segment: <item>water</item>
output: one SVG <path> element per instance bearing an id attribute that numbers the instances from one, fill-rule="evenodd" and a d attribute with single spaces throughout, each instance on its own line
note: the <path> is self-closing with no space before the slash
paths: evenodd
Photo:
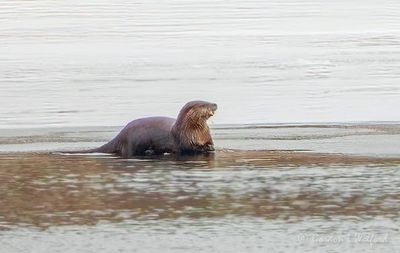
<path id="1" fill-rule="evenodd" d="M 400 138 L 399 114 L 400 98 L 400 1 L 344 1 L 300 0 L 270 1 L 192 1 L 188 0 L 154 1 L 16 1 L 0 2 L 0 252 L 302 252 L 399 252 L 400 202 L 399 198 Z M 175 116 L 183 104 L 192 99 L 202 99 L 218 103 L 220 109 L 210 122 L 218 153 L 208 156 L 184 157 L 138 157 L 126 160 L 106 155 L 62 155 L 55 151 L 96 147 L 111 139 L 123 125 L 135 118 L 152 115 Z"/>
<path id="2" fill-rule="evenodd" d="M 41 126 L 120 126 L 134 118 L 150 115 L 175 116 L 182 105 L 191 99 L 204 99 L 218 103 L 220 109 L 213 122 L 217 124 L 228 123 L 324 122 L 400 121 L 399 114 L 392 108 L 399 108 L 400 98 L 400 3 L 396 1 L 323 1 L 319 0 L 255 1 L 112 1 L 58 1 L 1 1 L 0 10 L 0 120 L 2 128 Z"/>
<path id="3" fill-rule="evenodd" d="M 55 151 L 96 147 L 113 136 L 119 129 L 111 127 L 49 128 L 21 130 L 17 129 L 2 130 L 0 137 L 0 234 L 1 252 L 74 252 L 78 251 L 93 252 L 161 252 L 230 252 L 234 251 L 259 252 L 305 252 L 395 252 L 400 249 L 399 238 L 400 203 L 399 196 L 400 151 L 399 141 L 400 125 L 370 125 L 365 125 L 223 126 L 211 128 L 217 148 L 216 154 L 180 157 L 172 155 L 157 157 L 137 157 L 126 159 L 100 154 L 62 154 Z"/>

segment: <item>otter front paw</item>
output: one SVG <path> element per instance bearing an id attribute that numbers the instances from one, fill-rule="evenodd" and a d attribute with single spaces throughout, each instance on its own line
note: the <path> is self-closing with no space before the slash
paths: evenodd
<path id="1" fill-rule="evenodd" d="M 208 151 L 215 151 L 215 149 L 213 145 L 212 144 L 208 144 L 207 146 L 206 144 L 205 150 Z"/>
<path id="2" fill-rule="evenodd" d="M 215 149 L 213 145 L 211 144 L 207 144 L 202 146 L 200 148 L 199 146 L 199 151 L 204 152 L 210 152 L 215 151 Z"/>

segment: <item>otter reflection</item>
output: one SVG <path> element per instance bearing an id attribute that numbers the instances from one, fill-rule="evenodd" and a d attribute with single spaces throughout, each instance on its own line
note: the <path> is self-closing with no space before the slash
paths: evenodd
<path id="1" fill-rule="evenodd" d="M 391 168 L 398 169 L 400 162 L 394 159 L 382 159 L 289 152 L 247 151 L 222 150 L 214 154 L 185 157 L 163 156 L 150 159 L 141 157 L 130 159 L 120 159 L 109 156 L 77 156 L 38 154 L 0 154 L 0 223 L 3 227 L 28 225 L 46 228 L 50 226 L 80 224 L 95 224 L 100 221 L 118 222 L 127 220 L 192 218 L 211 217 L 220 217 L 228 215 L 261 217 L 270 219 L 303 218 L 311 216 L 332 217 L 338 215 L 360 216 L 383 215 L 399 218 L 400 206 L 386 203 L 400 203 L 398 187 L 393 187 Z M 344 179 L 349 180 L 360 188 L 371 189 L 363 192 L 358 189 L 342 189 Z M 385 178 L 385 184 L 373 181 L 367 176 L 379 169 L 380 179 Z M 331 175 L 324 175 L 329 171 L 333 172 L 343 168 L 338 179 Z M 312 168 L 313 174 L 296 172 L 301 168 Z M 345 177 L 342 173 L 356 173 L 358 177 Z M 359 172 L 368 169 L 365 181 L 359 179 L 365 174 Z"/>

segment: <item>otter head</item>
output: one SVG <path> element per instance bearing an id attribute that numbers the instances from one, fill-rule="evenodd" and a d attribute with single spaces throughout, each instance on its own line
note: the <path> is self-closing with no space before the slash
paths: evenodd
<path id="1" fill-rule="evenodd" d="M 207 123 L 207 119 L 214 115 L 217 108 L 216 104 L 204 101 L 190 101 L 181 110 L 175 123 L 172 129 L 172 134 L 179 150 L 178 151 L 182 153 L 193 153 L 214 151 L 213 143 Z"/>

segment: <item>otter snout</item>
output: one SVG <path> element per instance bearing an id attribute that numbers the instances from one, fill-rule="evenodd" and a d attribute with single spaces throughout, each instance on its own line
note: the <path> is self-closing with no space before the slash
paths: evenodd
<path id="1" fill-rule="evenodd" d="M 213 103 L 209 106 L 208 111 L 208 117 L 209 117 L 213 116 L 215 112 L 218 108 L 217 104 Z"/>

